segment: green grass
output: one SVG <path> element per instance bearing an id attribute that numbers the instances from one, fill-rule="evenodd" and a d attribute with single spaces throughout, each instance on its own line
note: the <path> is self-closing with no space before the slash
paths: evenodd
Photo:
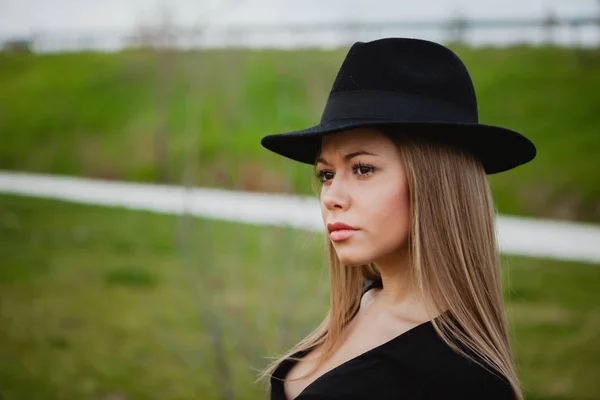
<path id="1" fill-rule="evenodd" d="M 262 148 L 258 142 L 263 135 L 304 128 L 317 124 L 333 80 L 346 53 L 346 48 L 333 51 L 306 50 L 290 51 L 212 50 L 204 52 L 184 52 L 161 55 L 146 51 L 128 51 L 114 54 L 94 53 L 41 55 L 0 53 L 0 168 L 139 181 L 182 181 L 184 169 L 195 184 L 247 190 L 310 193 L 310 167 L 281 158 Z M 539 148 L 535 162 L 490 178 L 500 213 L 572 219 L 600 222 L 600 174 L 596 174 L 600 152 L 600 90 L 600 49 L 579 50 L 548 47 L 481 48 L 475 49 L 454 45 L 454 49 L 469 67 L 477 92 L 481 122 L 509 127 L 529 136 Z M 168 139 L 164 158 L 155 155 L 154 137 L 157 132 L 165 132 Z"/>
<path id="2" fill-rule="evenodd" d="M 266 358 L 285 351 L 320 323 L 328 305 L 328 281 L 322 253 L 322 236 L 294 230 L 194 219 L 2 195 L 0 201 L 0 391 L 2 400 L 59 399 L 219 399 L 220 387 L 230 387 L 237 399 L 260 399 L 261 389 L 254 384 L 255 370 L 266 365 Z M 591 399 L 598 394 L 597 376 L 600 369 L 600 266 L 505 256 L 503 273 L 512 342 L 528 400 Z M 221 332 L 227 373 L 220 372 L 211 333 Z"/>

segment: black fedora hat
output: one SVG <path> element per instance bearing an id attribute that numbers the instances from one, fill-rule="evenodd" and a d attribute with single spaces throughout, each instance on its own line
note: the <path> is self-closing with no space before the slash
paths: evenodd
<path id="1" fill-rule="evenodd" d="M 408 38 L 383 38 L 368 42 L 355 42 L 349 50 L 335 79 L 319 124 L 303 130 L 267 135 L 261 139 L 262 146 L 285 157 L 308 164 L 314 164 L 323 135 L 359 127 L 398 126 L 405 132 L 429 137 L 469 151 L 481 161 L 487 174 L 492 174 L 508 170 L 532 160 L 536 154 L 536 148 L 531 141 L 519 133 L 509 129 L 479 123 L 476 96 L 471 77 L 460 58 L 448 48 L 430 41 Z"/>

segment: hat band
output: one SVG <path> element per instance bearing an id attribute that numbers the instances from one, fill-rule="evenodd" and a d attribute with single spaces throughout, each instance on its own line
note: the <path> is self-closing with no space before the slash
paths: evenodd
<path id="1" fill-rule="evenodd" d="M 320 122 L 342 119 L 365 119 L 388 120 L 402 122 L 436 122 L 459 123 L 478 123 L 477 111 L 470 111 L 461 106 L 438 99 L 401 92 L 374 90 L 349 90 L 330 94 Z"/>

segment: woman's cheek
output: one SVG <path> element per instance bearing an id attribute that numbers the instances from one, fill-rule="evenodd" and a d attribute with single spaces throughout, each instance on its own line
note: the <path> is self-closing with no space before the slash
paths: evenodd
<path id="1" fill-rule="evenodd" d="M 397 191 L 388 196 L 382 201 L 380 210 L 382 211 L 380 222 L 384 231 L 391 237 L 396 237 L 402 240 L 407 236 L 409 217 L 407 195 L 402 191 Z"/>

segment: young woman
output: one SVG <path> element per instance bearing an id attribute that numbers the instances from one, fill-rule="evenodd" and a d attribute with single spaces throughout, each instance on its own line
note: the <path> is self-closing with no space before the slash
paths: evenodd
<path id="1" fill-rule="evenodd" d="M 334 82 L 320 123 L 312 128 L 264 137 L 260 143 L 266 148 L 288 158 L 315 166 L 321 209 L 329 248 L 330 310 L 319 327 L 264 371 L 261 378 L 270 377 L 271 399 L 522 399 L 522 395 L 509 340 L 503 306 L 499 261 L 494 224 L 494 209 L 486 174 L 502 172 L 534 159 L 537 149 L 527 138 L 512 130 L 478 123 L 477 104 L 471 79 L 461 60 L 446 47 L 421 39 L 387 38 L 368 42 L 356 42 L 350 49 Z"/>

